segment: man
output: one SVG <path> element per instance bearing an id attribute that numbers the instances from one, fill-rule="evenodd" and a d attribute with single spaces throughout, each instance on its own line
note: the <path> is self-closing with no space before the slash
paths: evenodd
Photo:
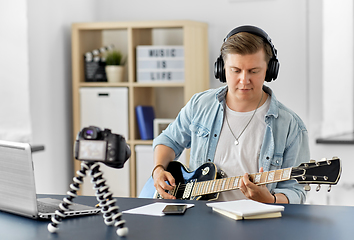
<path id="1" fill-rule="evenodd" d="M 172 189 L 175 184 L 173 176 L 165 170 L 170 162 L 179 157 L 184 148 L 191 148 L 190 161 L 191 171 L 206 162 L 213 162 L 229 176 L 244 176 L 241 180 L 240 189 L 226 192 L 220 194 L 219 200 L 234 200 L 247 198 L 266 203 L 303 203 L 305 199 L 305 193 L 302 187 L 293 180 L 276 183 L 271 183 L 266 186 L 258 186 L 250 181 L 247 173 L 268 171 L 296 166 L 302 162 L 310 159 L 309 155 L 308 134 L 303 122 L 297 115 L 278 101 L 271 89 L 263 85 L 265 81 L 269 82 L 277 78 L 279 63 L 276 56 L 277 52 L 267 34 L 261 29 L 251 26 L 242 26 L 232 30 L 225 39 L 221 49 L 221 54 L 215 64 L 215 76 L 222 82 L 226 82 L 227 86 L 195 94 L 181 111 L 175 121 L 161 134 L 153 142 L 155 167 L 152 173 L 155 188 L 163 198 L 175 198 L 164 191 Z"/>

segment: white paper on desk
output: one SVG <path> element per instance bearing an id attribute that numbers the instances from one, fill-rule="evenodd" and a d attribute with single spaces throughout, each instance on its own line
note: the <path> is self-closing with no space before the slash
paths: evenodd
<path id="1" fill-rule="evenodd" d="M 284 206 L 280 205 L 274 205 L 266 204 L 246 199 L 248 200 L 238 200 L 234 201 L 222 202 L 207 203 L 206 205 L 210 207 L 220 209 L 226 211 L 232 212 L 238 215 L 243 217 L 261 214 L 272 213 L 277 212 L 284 211 Z"/>
<path id="2" fill-rule="evenodd" d="M 162 216 L 166 215 L 161 211 L 168 205 L 187 205 L 187 208 L 193 207 L 195 205 L 193 204 L 175 203 L 163 203 L 157 202 L 159 203 L 155 203 L 132 209 L 124 211 L 123 212 L 123 213 L 134 214 L 138 214 L 154 216 Z"/>

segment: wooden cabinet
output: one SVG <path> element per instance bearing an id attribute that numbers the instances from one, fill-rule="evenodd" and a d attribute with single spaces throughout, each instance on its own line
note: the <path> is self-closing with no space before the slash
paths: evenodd
<path id="1" fill-rule="evenodd" d="M 129 185 L 130 197 L 134 197 L 139 193 L 136 193 L 136 160 L 135 145 L 151 145 L 153 140 L 140 140 L 135 113 L 135 106 L 140 105 L 150 105 L 154 107 L 156 118 L 175 118 L 180 110 L 191 97 L 195 93 L 205 90 L 209 88 L 208 25 L 204 23 L 193 21 L 141 21 L 139 22 L 110 22 L 76 23 L 72 24 L 72 72 L 73 116 L 73 140 L 81 129 L 80 122 L 80 100 L 79 91 L 81 87 L 124 87 L 128 88 L 128 109 L 129 137 L 125 136 L 131 149 L 131 157 L 124 167 L 129 167 L 130 183 L 119 183 Z M 175 83 L 169 82 L 160 82 L 142 83 L 136 81 L 136 49 L 137 45 L 182 45 L 184 49 L 184 70 L 185 78 L 184 82 Z M 117 49 L 127 56 L 124 81 L 119 83 L 99 82 L 85 82 L 84 65 L 84 54 L 88 52 L 113 43 Z M 75 173 L 80 167 L 80 161 L 74 161 Z"/>

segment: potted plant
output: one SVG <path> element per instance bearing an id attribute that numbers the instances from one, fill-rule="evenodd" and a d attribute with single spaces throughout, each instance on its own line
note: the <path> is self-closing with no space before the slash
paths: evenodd
<path id="1" fill-rule="evenodd" d="M 106 65 L 105 69 L 107 77 L 108 82 L 121 82 L 123 81 L 124 71 L 125 59 L 120 51 L 114 50 L 107 52 L 106 57 Z"/>

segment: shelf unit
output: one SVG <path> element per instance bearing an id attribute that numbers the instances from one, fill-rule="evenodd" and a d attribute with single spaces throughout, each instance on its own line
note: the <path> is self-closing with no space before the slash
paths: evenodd
<path id="1" fill-rule="evenodd" d="M 130 184 L 129 188 L 131 197 L 136 197 L 136 160 L 135 145 L 151 145 L 153 140 L 140 140 L 139 133 L 135 113 L 135 107 L 138 105 L 150 105 L 154 107 L 156 118 L 175 118 L 180 110 L 191 97 L 195 93 L 209 89 L 209 78 L 208 27 L 206 23 L 184 20 L 179 21 L 150 21 L 128 22 L 108 22 L 72 23 L 72 67 L 73 121 L 73 140 L 81 129 L 80 122 L 80 102 L 79 89 L 82 87 L 128 87 L 129 135 L 126 140 L 131 149 L 131 157 L 125 165 L 130 167 Z M 180 83 L 170 83 L 166 82 L 154 83 L 142 83 L 136 81 L 136 47 L 140 45 L 184 45 L 185 77 L 185 81 Z M 85 82 L 84 69 L 84 55 L 85 53 L 113 43 L 116 48 L 128 57 L 127 63 L 125 67 L 125 76 L 124 81 L 119 83 L 97 82 Z M 74 166 L 75 172 L 80 169 L 80 161 L 74 161 Z"/>

